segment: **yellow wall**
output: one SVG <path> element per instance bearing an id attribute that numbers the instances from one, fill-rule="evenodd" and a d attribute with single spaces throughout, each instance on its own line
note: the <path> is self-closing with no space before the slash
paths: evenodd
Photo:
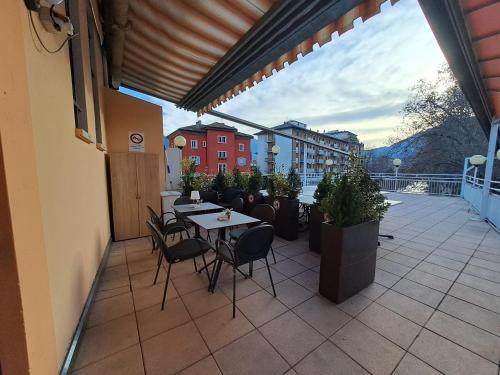
<path id="1" fill-rule="evenodd" d="M 0 13 L 0 42 L 2 49 L 0 76 L 0 130 L 2 138 L 6 180 L 20 284 L 29 361 L 32 374 L 56 374 L 62 363 L 110 236 L 110 230 L 104 153 L 96 149 L 95 144 L 87 144 L 75 137 L 71 76 L 68 47 L 55 54 L 40 51 L 38 43 L 33 41 L 24 1 L 6 1 Z M 90 81 L 90 70 L 85 67 L 89 134 L 95 134 L 95 129 Z M 57 47 L 65 37 L 46 33 L 38 22 L 38 16 L 32 15 L 41 37 L 49 48 Z M 88 42 L 84 47 L 84 53 L 88 56 Z"/>
<path id="2" fill-rule="evenodd" d="M 108 135 L 107 142 L 108 152 L 128 152 L 129 145 L 128 140 L 129 132 L 134 131 L 143 132 L 145 141 L 145 152 L 159 155 L 159 169 L 160 190 L 165 190 L 165 161 L 163 145 L 163 120 L 161 107 L 118 92 L 108 88 L 104 88 L 105 117 L 106 125 Z"/>

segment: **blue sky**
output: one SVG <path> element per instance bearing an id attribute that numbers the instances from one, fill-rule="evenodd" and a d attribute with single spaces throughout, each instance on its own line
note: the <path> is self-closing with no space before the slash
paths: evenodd
<path id="1" fill-rule="evenodd" d="M 445 60 L 416 0 L 401 0 L 391 7 L 388 1 L 383 4 L 381 13 L 366 21 L 356 20 L 354 28 L 339 37 L 335 34 L 332 41 L 320 48 L 315 46 L 315 51 L 304 57 L 299 56 L 298 61 L 229 101 L 216 110 L 268 126 L 273 126 L 292 119 L 304 122 L 311 128 L 320 131 L 338 129 L 353 131 L 358 134 L 362 142 L 369 147 L 384 145 L 401 121 L 400 111 L 408 95 L 409 88 L 421 78 L 433 79 L 438 68 Z M 119 90 L 163 106 L 164 134 L 169 134 L 178 127 L 194 124 L 198 119 L 195 113 L 176 108 L 174 104 L 122 88 Z M 205 114 L 201 119 L 203 123 L 210 123 L 219 119 Z M 252 134 L 257 130 L 237 125 L 240 130 Z"/>

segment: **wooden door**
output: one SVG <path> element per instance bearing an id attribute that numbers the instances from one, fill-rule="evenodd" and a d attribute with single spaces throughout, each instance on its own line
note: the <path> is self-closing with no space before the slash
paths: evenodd
<path id="1" fill-rule="evenodd" d="M 160 215 L 160 194 L 159 171 L 159 164 L 158 155 L 154 154 L 143 154 L 137 153 L 137 160 L 138 191 L 139 199 L 139 228 L 140 236 L 146 236 L 150 235 L 150 232 L 146 225 L 146 222 L 149 218 L 149 214 L 147 208 L 148 205 L 154 209 Z"/>
<path id="2" fill-rule="evenodd" d="M 140 236 L 139 217 L 138 185 L 136 155 L 132 153 L 113 153 L 109 155 L 110 167 L 111 189 L 113 214 L 114 236 L 115 241 L 138 237 Z"/>

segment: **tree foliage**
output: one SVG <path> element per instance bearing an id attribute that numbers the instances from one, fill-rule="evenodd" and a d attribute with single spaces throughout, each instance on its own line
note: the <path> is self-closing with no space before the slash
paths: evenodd
<path id="1" fill-rule="evenodd" d="M 416 151 L 411 160 L 404 160 L 400 172 L 427 173 L 461 173 L 465 157 L 480 153 L 485 154 L 487 146 L 487 139 L 462 91 L 448 66 L 441 66 L 436 80 L 420 80 L 415 86 L 411 88 L 409 97 L 402 110 L 403 125 L 398 129 L 396 136 L 390 139 L 391 143 L 395 143 L 410 138 L 404 147 L 412 148 Z"/>

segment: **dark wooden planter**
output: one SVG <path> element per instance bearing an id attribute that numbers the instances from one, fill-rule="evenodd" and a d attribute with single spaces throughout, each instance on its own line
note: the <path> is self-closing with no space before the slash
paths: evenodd
<path id="1" fill-rule="evenodd" d="M 243 213 L 247 215 L 250 215 L 252 211 L 255 206 L 264 202 L 263 195 L 260 193 L 249 193 L 245 192 L 243 195 L 244 201 L 244 206 Z"/>
<path id="2" fill-rule="evenodd" d="M 295 240 L 298 238 L 299 228 L 299 200 L 297 199 L 292 200 L 285 198 L 278 198 L 270 199 L 269 196 L 266 200 L 268 204 L 272 205 L 275 209 L 276 215 L 274 225 L 276 235 L 289 241 Z"/>
<path id="3" fill-rule="evenodd" d="M 379 228 L 379 222 L 370 222 L 343 228 L 324 222 L 322 225 L 321 248 L 320 282 L 319 289 L 320 294 L 336 303 L 340 303 L 364 289 L 374 281 L 376 261 L 376 256 Z"/>
<path id="4" fill-rule="evenodd" d="M 319 205 L 315 204 L 310 206 L 309 227 L 309 249 L 317 253 L 321 253 L 321 242 L 322 224 L 324 221 L 324 214 L 319 210 Z"/>

